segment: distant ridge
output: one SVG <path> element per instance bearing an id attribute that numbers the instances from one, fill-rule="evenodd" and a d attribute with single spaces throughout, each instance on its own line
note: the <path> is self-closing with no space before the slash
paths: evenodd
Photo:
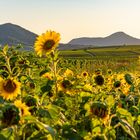
<path id="1" fill-rule="evenodd" d="M 121 32 L 117 32 L 115 33 L 114 33 L 108 36 L 103 38 L 104 37 L 93 38 L 85 37 L 72 39 L 68 44 L 75 45 L 86 45 L 101 46 L 109 46 L 124 45 L 140 45 L 140 39 L 132 37 L 132 36 L 125 34 L 127 33 Z"/>
<path id="2" fill-rule="evenodd" d="M 140 39 L 133 37 L 123 32 L 117 32 L 105 37 L 98 37 L 94 38 L 85 37 L 72 39 L 69 43 L 65 44 L 60 43 L 58 49 L 61 50 L 69 50 L 84 49 L 96 47 L 113 46 L 136 45 L 140 45 Z M 6 44 L 10 45 L 14 45 L 21 44 L 25 46 L 24 49 L 29 50 L 33 50 L 33 46 L 36 38 L 38 35 L 18 25 L 17 25 L 10 23 L 0 24 L 0 45 L 6 45 Z"/>
<path id="3" fill-rule="evenodd" d="M 34 42 L 36 37 L 37 37 L 37 34 L 36 34 L 21 27 L 17 25 L 10 23 L 7 23 L 0 25 L 0 44 L 3 45 L 7 45 L 5 44 L 11 45 L 24 44 L 22 45 L 30 46 L 30 45 L 32 46 Z"/>

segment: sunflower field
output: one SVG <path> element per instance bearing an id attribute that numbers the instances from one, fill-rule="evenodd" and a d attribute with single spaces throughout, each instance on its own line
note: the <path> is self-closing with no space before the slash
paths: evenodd
<path id="1" fill-rule="evenodd" d="M 19 51 L 20 46 L 15 47 L 3 46 L 0 50 L 0 127 L 0 140 L 136 140 L 140 139 L 140 72 L 137 70 L 129 70 L 129 66 L 122 69 L 111 69 L 116 64 L 112 64 L 105 69 L 104 63 L 97 63 L 95 68 L 91 65 L 95 61 L 83 60 L 71 60 L 60 57 L 57 47 L 60 40 L 60 34 L 53 31 L 48 31 L 37 37 L 36 41 L 34 45 L 35 53 L 29 52 Z"/>

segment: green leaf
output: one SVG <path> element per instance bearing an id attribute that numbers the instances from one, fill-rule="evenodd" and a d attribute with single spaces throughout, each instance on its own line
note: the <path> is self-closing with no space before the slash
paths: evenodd
<path id="1" fill-rule="evenodd" d="M 137 119 L 138 124 L 140 125 L 140 114 Z"/>
<path id="2" fill-rule="evenodd" d="M 137 135 L 135 130 L 126 120 L 122 119 L 121 118 L 120 124 L 121 122 L 121 126 L 127 134 L 129 134 L 132 138 L 137 139 Z"/>
<path id="3" fill-rule="evenodd" d="M 117 111 L 117 116 L 121 119 L 126 119 L 131 126 L 133 126 L 133 119 L 131 113 L 129 112 L 125 109 L 121 108 L 117 108 L 116 113 Z"/>
<path id="4" fill-rule="evenodd" d="M 106 104 L 110 107 L 114 106 L 115 101 L 113 95 L 109 95 L 106 99 Z"/>
<path id="5" fill-rule="evenodd" d="M 125 79 L 127 83 L 131 85 L 133 82 L 132 78 L 130 74 L 125 74 Z"/>
<path id="6" fill-rule="evenodd" d="M 8 45 L 5 45 L 3 49 L 4 54 L 6 54 L 9 48 Z"/>
<path id="7" fill-rule="evenodd" d="M 7 128 L 0 131 L 0 140 L 14 140 L 14 136 L 13 129 L 11 128 Z"/>
<path id="8" fill-rule="evenodd" d="M 39 128 L 41 131 L 43 129 L 45 132 L 49 132 L 53 137 L 55 136 L 55 132 L 50 126 L 43 123 L 39 121 L 39 120 L 32 116 L 25 116 L 24 119 L 26 120 L 30 120 L 31 122 L 36 124 Z M 45 131 L 45 130 L 46 130 L 47 131 Z"/>
<path id="9" fill-rule="evenodd" d="M 101 133 L 101 131 L 102 131 L 100 126 L 98 126 L 92 129 L 92 133 L 97 134 Z"/>
<path id="10" fill-rule="evenodd" d="M 46 117 L 50 119 L 52 119 L 52 118 L 48 110 L 47 109 L 39 108 L 38 113 L 40 117 Z"/>
<path id="11" fill-rule="evenodd" d="M 30 137 L 27 138 L 27 140 L 45 140 L 46 139 L 47 140 L 47 134 L 46 134 L 41 131 L 36 131 L 32 133 Z"/>

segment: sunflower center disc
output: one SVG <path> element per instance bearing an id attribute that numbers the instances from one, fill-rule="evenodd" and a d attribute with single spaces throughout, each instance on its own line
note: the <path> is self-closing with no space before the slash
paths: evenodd
<path id="1" fill-rule="evenodd" d="M 45 50 L 49 50 L 53 47 L 55 43 L 54 40 L 47 40 L 44 44 L 44 48 Z"/>
<path id="2" fill-rule="evenodd" d="M 6 91 L 10 93 L 14 92 L 15 88 L 16 90 L 16 85 L 13 81 L 9 80 L 5 83 L 7 84 L 3 84 L 5 85 L 3 86 L 5 91 Z"/>
<path id="3" fill-rule="evenodd" d="M 83 73 L 83 76 L 86 77 L 87 75 L 87 73 Z"/>

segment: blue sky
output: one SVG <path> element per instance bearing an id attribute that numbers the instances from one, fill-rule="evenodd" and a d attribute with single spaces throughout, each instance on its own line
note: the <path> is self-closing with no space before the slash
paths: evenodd
<path id="1" fill-rule="evenodd" d="M 48 30 L 55 30 L 61 34 L 61 42 L 65 43 L 69 41 L 73 38 L 89 36 L 87 37 L 103 37 L 111 34 L 118 31 L 123 31 L 135 37 L 140 38 L 140 0 L 0 0 L 0 10 L 1 14 L 0 19 L 0 24 L 9 22 L 17 24 L 38 34 L 40 34 Z"/>

